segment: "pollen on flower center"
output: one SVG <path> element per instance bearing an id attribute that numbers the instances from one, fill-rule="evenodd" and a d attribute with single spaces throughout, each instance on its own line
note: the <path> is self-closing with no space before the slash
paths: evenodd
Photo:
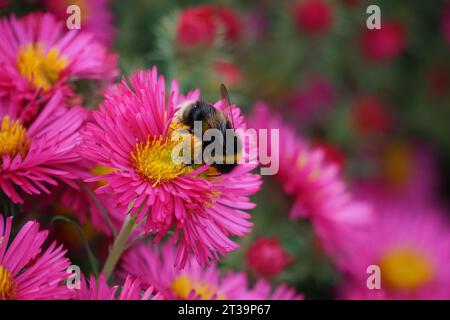
<path id="1" fill-rule="evenodd" d="M 0 300 L 5 300 L 5 299 L 9 300 L 14 298 L 15 294 L 15 285 L 13 280 L 12 275 L 7 269 L 0 265 Z"/>
<path id="2" fill-rule="evenodd" d="M 406 248 L 399 248 L 391 251 L 384 255 L 380 263 L 381 273 L 381 277 L 384 283 L 391 289 L 407 291 L 414 291 L 430 281 L 433 276 L 433 269 L 428 259 L 420 252 Z"/>
<path id="3" fill-rule="evenodd" d="M 20 74 L 28 79 L 36 88 L 40 88 L 44 91 L 48 91 L 59 79 L 61 71 L 67 66 L 68 62 L 66 58 L 61 56 L 59 51 L 56 47 L 46 52 L 44 45 L 30 44 L 28 46 L 20 49 L 17 60 L 17 64 Z"/>
<path id="4" fill-rule="evenodd" d="M 1 157 L 5 155 L 9 155 L 13 159 L 16 155 L 20 155 L 23 159 L 26 155 L 29 148 L 30 142 L 26 134 L 26 130 L 19 121 L 12 121 L 8 116 L 4 116 L 1 122 L 0 131 L 0 163 L 1 161 Z"/>
<path id="5" fill-rule="evenodd" d="M 155 186 L 191 172 L 194 170 L 192 166 L 188 166 L 182 163 L 176 163 L 172 158 L 172 150 L 179 142 L 161 138 L 157 139 L 150 139 L 149 137 L 145 143 L 140 142 L 136 144 L 135 150 L 133 151 L 131 155 L 134 167 L 140 174 L 153 183 L 153 186 Z"/>
<path id="6" fill-rule="evenodd" d="M 186 275 L 182 275 L 175 278 L 171 285 L 171 288 L 177 297 L 184 299 L 188 299 L 191 292 L 194 292 L 195 296 L 199 296 L 203 300 L 207 300 L 212 298 L 216 293 L 216 291 L 213 286 L 204 282 L 198 281 L 194 281 Z M 225 299 L 225 297 L 219 294 L 216 297 L 221 300 Z"/>

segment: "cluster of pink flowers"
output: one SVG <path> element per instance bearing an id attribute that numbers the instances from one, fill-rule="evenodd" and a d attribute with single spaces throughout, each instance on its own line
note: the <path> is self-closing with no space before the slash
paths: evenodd
<path id="1" fill-rule="evenodd" d="M 109 183 L 98 189 L 97 192 L 111 194 L 117 198 L 118 205 L 125 211 L 131 202 L 137 217 L 137 224 L 145 219 L 145 231 L 156 234 L 156 240 L 161 240 L 174 226 L 176 236 L 179 232 L 179 249 L 176 266 L 184 267 L 192 251 L 202 266 L 208 265 L 209 261 L 234 250 L 239 246 L 228 237 L 232 236 L 241 236 L 250 231 L 251 225 L 249 221 L 250 215 L 241 210 L 254 208 L 248 197 L 259 189 L 260 177 L 250 172 L 256 165 L 240 165 L 230 173 L 217 178 L 205 178 L 204 173 L 207 167 L 203 166 L 196 169 L 189 166 L 174 166 L 171 157 L 173 144 L 170 140 L 171 130 L 170 126 L 177 107 L 185 100 L 196 100 L 200 96 L 198 91 L 188 93 L 186 97 L 179 93 L 178 85 L 175 81 L 166 96 L 164 77 L 159 76 L 155 68 L 147 72 L 139 72 L 130 79 L 131 86 L 124 81 L 106 93 L 104 101 L 99 110 L 93 112 L 93 121 L 88 123 L 83 133 L 84 141 L 81 151 L 85 157 L 104 166 L 112 168 L 112 173 L 92 178 L 96 180 L 105 180 Z M 236 128 L 246 128 L 238 109 L 235 107 L 234 121 Z M 216 108 L 221 108 L 221 102 L 217 102 Z"/>
<path id="2" fill-rule="evenodd" d="M 221 274 L 215 265 L 207 269 L 202 268 L 195 260 L 190 259 L 188 266 L 182 270 L 177 269 L 172 267 L 176 262 L 176 251 L 172 243 L 165 243 L 159 249 L 143 244 L 132 248 L 124 254 L 120 267 L 122 276 L 131 275 L 138 279 L 145 286 L 152 284 L 159 293 L 163 299 L 181 299 L 256 300 L 289 300 L 300 299 L 304 297 L 283 284 L 278 287 L 272 292 L 270 284 L 265 280 L 259 280 L 253 287 L 249 287 L 249 280 L 244 272 L 229 272 L 225 274 Z"/>
<path id="3" fill-rule="evenodd" d="M 32 212 L 37 207 L 50 213 L 58 205 L 58 212 L 66 212 L 109 236 L 117 234 L 129 211 L 137 226 L 129 238 L 138 238 L 140 230 L 155 235 L 155 241 L 159 241 L 172 229 L 178 246 L 163 246 L 172 259 L 164 265 L 168 272 L 180 272 L 187 265 L 198 263 L 197 272 L 229 252 L 234 251 L 240 246 L 229 237 L 246 235 L 251 229 L 250 215 L 244 211 L 255 207 L 248 197 L 258 191 L 261 182 L 259 176 L 251 172 L 257 165 L 239 165 L 230 173 L 219 177 L 207 175 L 208 166 L 192 167 L 187 166 L 177 167 L 168 157 L 174 145 L 170 141 L 172 118 L 183 101 L 200 99 L 200 92 L 196 90 L 185 95 L 181 94 L 176 81 L 166 90 L 165 79 L 155 69 L 138 72 L 129 79 L 130 84 L 125 80 L 107 90 L 98 111 L 91 111 L 83 106 L 84 99 L 73 84 L 74 80 L 99 81 L 99 90 L 112 84 L 117 73 L 116 57 L 105 44 L 110 44 L 110 37 L 99 30 L 66 30 L 58 18 L 59 2 L 47 1 L 48 8 L 57 15 L 35 13 L 19 18 L 12 16 L 0 19 L 0 31 L 4 36 L 0 41 L 0 189 L 10 202 L 25 204 L 26 212 Z M 80 291 L 69 290 L 64 284 L 68 277 L 65 269 L 70 265 L 64 250 L 53 243 L 46 252 L 40 253 L 48 232 L 39 232 L 37 222 L 28 222 L 16 236 L 8 249 L 12 219 L 1 219 L 0 231 L 0 299 L 72 298 L 77 299 L 124 299 L 171 298 L 157 281 L 143 282 L 130 275 L 125 276 L 120 295 L 116 295 L 118 286 L 110 287 L 107 283 L 108 275 L 101 274 L 99 279 L 83 277 Z M 269 283 L 261 282 L 249 293 L 242 292 L 232 296 L 230 291 L 223 291 L 233 298 L 266 298 L 270 291 Z M 245 129 L 245 123 L 238 107 L 232 105 L 235 128 Z M 296 298 L 296 293 L 283 286 L 273 293 L 274 298 Z M 229 22 L 228 11 L 216 9 L 214 14 Z M 248 282 L 241 275 L 237 275 L 239 289 Z M 216 282 L 222 282 L 216 269 L 213 265 L 210 272 L 215 274 Z M 219 110 L 224 108 L 222 100 L 213 105 Z M 236 32 L 232 27 L 227 33 L 233 38 Z"/>

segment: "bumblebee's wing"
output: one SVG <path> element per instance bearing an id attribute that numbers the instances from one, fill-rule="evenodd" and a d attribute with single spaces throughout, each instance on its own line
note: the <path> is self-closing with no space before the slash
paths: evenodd
<path id="1" fill-rule="evenodd" d="M 229 95 L 227 90 L 224 84 L 221 84 L 220 87 L 221 95 L 221 99 L 223 104 L 222 111 L 231 125 L 232 129 L 235 129 L 234 122 Z"/>

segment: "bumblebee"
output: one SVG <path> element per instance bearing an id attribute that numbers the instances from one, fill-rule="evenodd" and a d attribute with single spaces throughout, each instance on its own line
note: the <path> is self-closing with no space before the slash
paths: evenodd
<path id="1" fill-rule="evenodd" d="M 229 96 L 226 88 L 222 83 L 221 88 L 222 108 L 218 109 L 213 105 L 205 100 L 189 101 L 179 106 L 178 110 L 175 114 L 172 124 L 174 127 L 186 129 L 190 134 L 193 141 L 193 149 L 197 147 L 201 150 L 202 154 L 206 147 L 212 143 L 218 143 L 223 151 L 217 155 L 212 153 L 212 159 L 203 159 L 204 162 L 209 164 L 221 174 L 225 174 L 230 172 L 236 167 L 242 152 L 242 144 L 235 132 Z M 214 137 L 209 141 L 204 141 L 203 136 L 208 129 L 217 129 L 220 133 L 220 140 L 216 142 Z M 201 133 L 195 131 L 195 122 L 201 122 Z M 232 143 L 231 147 L 229 144 L 230 140 Z M 192 150 L 194 157 L 195 152 Z"/>

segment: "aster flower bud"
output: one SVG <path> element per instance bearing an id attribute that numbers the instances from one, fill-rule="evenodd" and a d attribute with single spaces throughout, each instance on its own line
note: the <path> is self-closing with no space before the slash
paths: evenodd
<path id="1" fill-rule="evenodd" d="M 289 265 L 294 261 L 292 260 L 279 242 L 278 238 L 274 237 L 268 238 L 261 237 L 252 243 L 246 254 L 246 263 L 250 270 L 259 276 L 268 277 L 276 277 Z"/>

